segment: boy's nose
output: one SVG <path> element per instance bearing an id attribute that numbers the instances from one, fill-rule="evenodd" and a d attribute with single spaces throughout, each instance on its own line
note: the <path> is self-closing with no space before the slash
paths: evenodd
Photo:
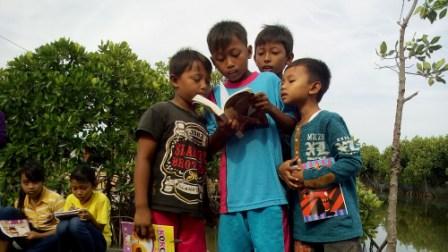
<path id="1" fill-rule="evenodd" d="M 264 57 L 264 61 L 265 63 L 269 63 L 271 61 L 270 56 L 267 52 Z"/>

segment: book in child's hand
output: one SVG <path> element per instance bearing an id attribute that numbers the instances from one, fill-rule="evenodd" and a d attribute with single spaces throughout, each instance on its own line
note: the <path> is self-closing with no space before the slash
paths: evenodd
<path id="1" fill-rule="evenodd" d="M 64 219 L 70 219 L 70 218 L 78 216 L 80 209 L 74 209 L 72 210 L 60 212 L 55 212 L 54 215 L 57 218 L 61 220 Z"/>
<path id="2" fill-rule="evenodd" d="M 348 214 L 343 193 L 340 184 L 333 184 L 324 188 L 314 189 L 306 188 L 299 191 L 299 203 L 305 223 L 325 219 Z M 310 161 L 302 164 L 302 169 L 320 169 L 321 166 L 331 167 L 335 162 L 333 158 L 332 158 Z"/>
<path id="3" fill-rule="evenodd" d="M 193 97 L 193 101 L 202 104 L 208 108 L 219 117 L 224 115 L 230 119 L 236 119 L 240 123 L 246 125 L 245 129 L 256 127 L 267 127 L 268 123 L 266 114 L 262 111 L 256 109 L 252 100 L 254 94 L 250 88 L 244 88 L 229 96 L 225 101 L 222 109 L 216 104 L 201 95 L 197 95 Z"/>
<path id="4" fill-rule="evenodd" d="M 3 234 L 7 236 L 12 238 L 17 237 L 25 237 L 30 231 L 29 222 L 25 219 L 19 219 L 17 220 L 0 220 L 0 228 Z"/>
<path id="5" fill-rule="evenodd" d="M 133 222 L 128 222 L 122 221 L 121 226 L 123 237 L 123 251 L 126 252 L 175 252 L 174 226 L 160 225 L 153 224 L 155 235 L 155 240 L 150 240 L 140 239 L 133 231 Z"/>

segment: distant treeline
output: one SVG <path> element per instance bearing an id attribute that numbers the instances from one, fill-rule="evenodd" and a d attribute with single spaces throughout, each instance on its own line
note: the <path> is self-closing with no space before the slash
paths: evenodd
<path id="1" fill-rule="evenodd" d="M 417 136 L 410 140 L 405 139 L 401 141 L 401 160 L 400 187 L 406 191 L 419 191 L 428 192 L 429 188 L 444 187 L 448 182 L 448 135 L 444 136 L 430 137 L 421 137 Z M 372 185 L 380 187 L 387 187 L 389 180 L 389 171 L 391 164 L 391 158 L 392 148 L 388 147 L 382 153 L 374 146 L 364 144 L 361 149 L 361 153 L 363 162 L 363 168 L 361 174 L 362 180 Z"/>

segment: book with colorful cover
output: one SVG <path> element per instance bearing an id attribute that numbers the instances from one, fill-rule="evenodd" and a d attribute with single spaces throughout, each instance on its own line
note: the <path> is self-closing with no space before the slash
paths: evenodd
<path id="1" fill-rule="evenodd" d="M 314 189 L 306 188 L 299 191 L 299 201 L 305 223 L 330 218 L 337 216 L 347 215 L 348 214 L 343 193 L 340 184 L 333 184 L 324 188 Z M 319 169 L 323 166 L 327 167 L 331 167 L 335 162 L 334 158 L 333 158 L 310 161 L 302 164 L 302 169 L 308 169 L 312 168 Z"/>
<path id="2" fill-rule="evenodd" d="M 155 232 L 155 240 L 148 240 L 140 239 L 133 231 L 134 227 L 133 222 L 128 222 L 124 221 L 120 223 L 123 237 L 123 252 L 175 252 L 174 226 L 160 225 L 152 224 Z"/>
<path id="3" fill-rule="evenodd" d="M 0 220 L 0 228 L 2 232 L 2 233 L 11 238 L 18 237 L 26 237 L 29 232 L 30 232 L 30 228 L 29 223 L 27 219 L 18 219 L 16 220 Z"/>

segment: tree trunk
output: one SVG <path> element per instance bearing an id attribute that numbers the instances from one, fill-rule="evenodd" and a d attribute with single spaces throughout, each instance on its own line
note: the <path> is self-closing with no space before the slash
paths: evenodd
<path id="1" fill-rule="evenodd" d="M 396 212 L 397 205 L 398 183 L 398 175 L 399 177 L 401 167 L 400 162 L 400 145 L 401 127 L 403 108 L 406 101 L 405 97 L 406 75 L 405 71 L 406 63 L 404 54 L 405 52 L 405 33 L 407 25 L 417 4 L 418 0 L 414 0 L 408 14 L 400 23 L 400 32 L 398 53 L 399 61 L 397 62 L 399 70 L 399 78 L 398 93 L 394 126 L 393 136 L 390 180 L 387 215 L 387 252 L 395 252 L 397 244 L 397 228 L 396 221 L 397 223 Z"/>

